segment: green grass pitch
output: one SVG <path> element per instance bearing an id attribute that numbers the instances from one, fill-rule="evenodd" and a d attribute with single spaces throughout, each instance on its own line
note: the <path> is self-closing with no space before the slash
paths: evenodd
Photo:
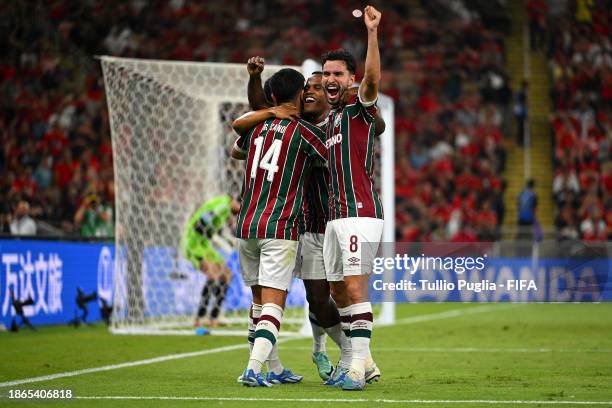
<path id="1" fill-rule="evenodd" d="M 303 383 L 295 385 L 281 385 L 268 389 L 250 389 L 235 383 L 247 360 L 246 339 L 237 337 L 113 336 L 101 325 L 76 329 L 67 327 L 41 327 L 38 332 L 0 333 L 0 406 L 23 407 L 77 407 L 145 407 L 154 406 L 175 407 L 208 406 L 241 407 L 325 407 L 347 406 L 363 407 L 404 405 L 438 407 L 551 406 L 612 406 L 612 304 L 497 304 L 487 305 L 446 303 L 397 305 L 397 325 L 375 328 L 372 341 L 372 353 L 382 371 L 381 382 L 367 386 L 365 392 L 347 392 L 322 386 L 310 360 L 310 339 L 285 340 L 280 345 L 281 358 L 286 366 L 305 376 Z M 10 389 L 71 389 L 77 398 L 71 400 L 17 401 L 6 398 Z M 105 371 L 89 372 L 76 371 L 210 349 L 209 353 L 133 366 L 119 366 Z M 68 372 L 76 375 L 17 385 L 5 385 L 11 381 Z M 334 361 L 338 355 L 335 345 L 328 339 L 328 349 Z M 216 349 L 232 345 L 244 348 L 221 351 Z"/>

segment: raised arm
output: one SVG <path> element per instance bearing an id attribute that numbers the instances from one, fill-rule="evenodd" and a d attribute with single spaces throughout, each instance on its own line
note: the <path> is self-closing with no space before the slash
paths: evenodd
<path id="1" fill-rule="evenodd" d="M 367 51 L 365 63 L 365 70 L 364 77 L 359 89 L 359 96 L 363 102 L 372 102 L 376 100 L 378 93 L 378 86 L 381 76 L 380 56 L 378 43 L 377 32 L 381 17 L 381 13 L 372 6 L 367 6 L 364 11 L 364 20 L 367 30 L 368 39 L 367 44 Z"/>
<path id="2" fill-rule="evenodd" d="M 297 107 L 290 103 L 283 103 L 281 105 L 246 113 L 235 120 L 232 124 L 233 129 L 240 135 L 242 135 L 246 133 L 258 124 L 264 120 L 273 118 L 282 119 L 297 120 L 299 113 Z"/>
<path id="3" fill-rule="evenodd" d="M 266 100 L 262 84 L 261 75 L 264 68 L 265 60 L 261 57 L 258 56 L 249 58 L 247 65 L 247 70 L 249 74 L 248 88 L 247 89 L 249 104 L 253 110 L 260 110 L 271 106 Z"/>

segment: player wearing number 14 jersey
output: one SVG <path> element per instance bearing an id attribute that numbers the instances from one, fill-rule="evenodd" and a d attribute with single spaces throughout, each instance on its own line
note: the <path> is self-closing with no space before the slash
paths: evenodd
<path id="1" fill-rule="evenodd" d="M 240 379 L 243 384 L 249 386 L 270 386 L 274 383 L 299 382 L 303 378 L 285 370 L 272 368 L 265 379 L 262 373 L 262 366 L 267 359 L 279 361 L 271 356 L 279 333 L 287 291 L 289 287 L 295 265 L 299 231 L 299 215 L 302 209 L 303 186 L 306 173 L 314 158 L 326 162 L 327 152 L 322 140 L 324 136 L 319 129 L 301 120 L 277 119 L 267 119 L 250 130 L 241 134 L 234 147 L 233 156 L 246 160 L 241 206 L 237 223 L 238 250 L 242 275 L 245 283 L 252 288 L 254 304 L 263 305 L 255 329 L 253 346 L 248 364 Z M 299 108 L 302 97 L 304 78 L 300 73 L 292 69 L 281 69 L 270 78 L 270 87 L 274 104 L 292 103 Z"/>
<path id="2" fill-rule="evenodd" d="M 296 121 L 276 119 L 269 119 L 256 126 L 245 136 L 241 136 L 234 147 L 244 152 L 248 147 L 248 155 L 246 159 L 246 170 L 242 196 L 243 200 L 237 223 L 237 238 L 281 239 L 297 241 L 299 237 L 298 216 L 302 210 L 303 188 L 305 172 L 309 167 L 311 158 L 317 157 L 324 161 L 326 160 L 326 149 L 322 141 L 324 135 L 320 129 L 301 119 Z"/>

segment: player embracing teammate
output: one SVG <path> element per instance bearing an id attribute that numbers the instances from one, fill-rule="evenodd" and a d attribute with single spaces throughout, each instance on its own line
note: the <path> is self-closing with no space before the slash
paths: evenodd
<path id="1" fill-rule="evenodd" d="M 232 157 L 245 160 L 246 165 L 243 186 L 242 201 L 237 223 L 237 240 L 241 271 L 245 284 L 251 287 L 253 295 L 249 330 L 252 334 L 252 347 L 248 364 L 239 380 L 246 386 L 270 386 L 275 383 L 293 383 L 301 381 L 302 377 L 295 375 L 280 364 L 276 344 L 280 329 L 287 292 L 290 285 L 295 267 L 299 233 L 299 219 L 302 209 L 303 186 L 306 172 L 315 157 L 325 164 L 327 157 L 327 152 L 322 140 L 324 136 L 320 129 L 302 120 L 279 119 L 271 117 L 248 130 L 242 129 L 235 123 L 233 128 L 241 135 L 235 144 Z M 303 92 L 304 78 L 297 70 L 283 69 L 274 74 L 269 83 L 272 101 L 281 109 L 285 106 L 300 106 Z M 262 373 L 263 364 L 268 360 L 270 370 L 265 378 Z"/>
<path id="2" fill-rule="evenodd" d="M 339 386 L 347 390 L 362 390 L 367 382 L 378 379 L 380 372 L 372 360 L 369 348 L 372 326 L 372 309 L 368 299 L 368 278 L 382 234 L 382 206 L 373 184 L 373 148 L 377 115 L 376 103 L 378 83 L 380 79 L 380 61 L 377 39 L 377 29 L 381 14 L 371 6 L 365 8 L 364 22 L 368 30 L 368 46 L 365 75 L 357 94 L 351 90 L 355 74 L 355 59 L 345 50 L 332 51 L 323 56 L 323 72 L 314 74 L 306 84 L 303 100 L 295 100 L 292 105 L 278 98 L 279 87 L 276 73 L 266 85 L 271 95 L 262 90 L 256 74 L 258 64 L 263 70 L 263 60 L 255 58 L 249 59 L 249 99 L 252 105 L 262 107 L 258 100 L 272 99 L 277 106 L 249 114 L 234 122 L 234 127 L 242 136 L 237 143 L 238 150 L 247 149 L 248 157 L 243 198 L 252 206 L 248 191 L 266 188 L 248 183 L 257 182 L 252 163 L 260 157 L 262 169 L 279 171 L 275 161 L 276 153 L 264 153 L 265 140 L 251 145 L 247 139 L 267 126 L 274 126 L 269 118 L 276 118 L 276 127 L 288 122 L 305 126 L 303 121 L 290 122 L 299 113 L 299 104 L 303 102 L 305 118 L 323 128 L 327 151 L 325 157 L 311 162 L 306 183 L 306 198 L 304 207 L 305 225 L 297 271 L 304 281 L 310 306 L 314 337 L 313 359 L 327 385 Z M 276 325 L 272 347 L 278 333 L 284 298 L 280 291 L 271 293 L 264 284 L 273 282 L 280 290 L 277 280 L 287 273 L 280 273 L 264 261 L 263 242 L 247 243 L 242 239 L 238 245 L 245 282 L 252 284 L 254 297 L 253 315 L 258 305 L 272 299 L 276 309 L 269 305 L 261 316 L 271 313 L 275 320 L 265 317 Z M 255 344 L 248 367 L 241 378 L 245 385 L 266 385 L 263 376 L 257 374 L 271 349 L 269 343 L 263 349 L 259 322 L 255 331 Z M 323 348 L 325 332 L 341 347 L 341 359 L 333 373 Z M 294 244 L 282 246 L 267 244 L 277 248 L 274 254 L 282 259 L 295 258 Z M 258 271 L 251 280 L 248 273 L 257 270 L 249 255 L 255 245 L 259 250 Z M 239 221 L 238 237 L 264 237 L 258 225 L 254 234 L 246 234 Z M 279 189 L 275 200 L 285 200 L 289 191 Z M 301 200 L 302 190 L 292 193 Z M 336 304 L 329 299 L 330 287 Z M 379 121 L 378 135 L 385 124 Z M 263 353 L 256 353 L 258 342 Z"/>

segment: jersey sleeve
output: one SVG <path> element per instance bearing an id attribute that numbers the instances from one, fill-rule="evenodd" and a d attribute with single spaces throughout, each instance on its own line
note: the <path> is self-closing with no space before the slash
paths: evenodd
<path id="1" fill-rule="evenodd" d="M 358 90 L 356 98 L 356 104 L 359 108 L 359 112 L 364 116 L 365 120 L 369 123 L 374 123 L 376 115 L 378 111 L 377 103 L 378 99 L 377 97 L 374 101 L 366 102 L 362 100 Z"/>
<path id="2" fill-rule="evenodd" d="M 251 137 L 259 125 L 242 135 L 240 135 L 236 140 L 234 144 L 234 149 L 242 153 L 246 153 L 247 152 Z"/>
<path id="3" fill-rule="evenodd" d="M 323 141 L 325 138 L 325 133 L 319 128 L 301 119 L 299 120 L 300 128 L 300 133 L 303 141 L 304 141 L 303 145 L 305 150 L 310 157 L 318 158 L 325 163 L 327 163 L 327 149 Z"/>
<path id="4" fill-rule="evenodd" d="M 247 140 L 248 142 L 248 135 L 246 136 L 240 136 L 235 142 L 233 148 L 241 153 L 246 153 L 246 146 L 248 145 Z"/>

